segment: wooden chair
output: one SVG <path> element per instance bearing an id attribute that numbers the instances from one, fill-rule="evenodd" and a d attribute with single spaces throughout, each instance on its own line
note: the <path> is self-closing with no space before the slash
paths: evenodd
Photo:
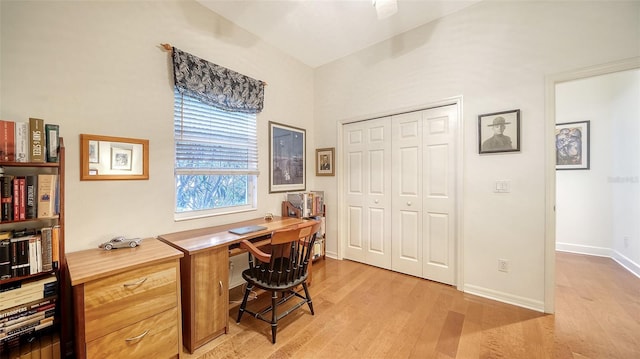
<path id="1" fill-rule="evenodd" d="M 308 268 L 309 262 L 312 258 L 312 249 L 321 223 L 315 221 L 273 232 L 270 245 L 263 247 L 259 249 L 247 240 L 242 241 L 240 246 L 249 252 L 249 268 L 243 271 L 242 276 L 248 283 L 239 311 L 237 321 L 239 323 L 243 314 L 247 312 L 257 318 L 271 324 L 272 334 L 272 343 L 276 343 L 277 322 L 281 319 L 306 303 L 309 307 L 311 314 L 314 314 L 312 302 L 307 286 Z M 262 289 L 271 292 L 271 306 L 256 312 L 251 311 L 246 308 L 249 295 L 254 286 Z M 293 297 L 297 297 L 301 300 L 283 313 L 278 315 L 277 307 Z M 304 290 L 304 295 L 295 290 L 300 284 Z M 270 320 L 263 315 L 271 312 Z M 283 294 L 279 300 L 278 293 Z"/>

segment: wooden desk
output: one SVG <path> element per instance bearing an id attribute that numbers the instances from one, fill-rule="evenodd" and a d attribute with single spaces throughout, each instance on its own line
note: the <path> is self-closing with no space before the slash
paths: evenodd
<path id="1" fill-rule="evenodd" d="M 211 227 L 160 235 L 158 239 L 183 252 L 184 256 L 180 261 L 182 293 L 183 343 L 190 353 L 216 337 L 228 332 L 229 292 L 229 256 L 241 252 L 237 247 L 242 240 L 268 238 L 272 232 L 286 227 L 308 222 L 310 226 L 314 221 L 295 218 L 274 217 L 270 222 L 262 218 Z M 251 225 L 258 225 L 268 229 L 243 235 L 232 234 L 227 230 Z"/>

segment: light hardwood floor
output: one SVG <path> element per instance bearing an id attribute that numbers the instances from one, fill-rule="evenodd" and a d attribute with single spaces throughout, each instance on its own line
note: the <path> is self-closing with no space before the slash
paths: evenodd
<path id="1" fill-rule="evenodd" d="M 313 284 L 310 288 L 316 315 L 311 316 L 306 306 L 280 321 L 276 345 L 271 345 L 269 324 L 245 315 L 240 324 L 236 324 L 237 307 L 230 311 L 230 333 L 216 339 L 185 358 L 451 358 L 528 358 L 640 358 L 640 280 L 622 268 L 611 259 L 563 253 L 557 253 L 556 315 L 549 315 L 462 293 L 449 286 L 353 262 L 328 259 L 314 263 Z M 268 295 L 263 293 L 252 305 L 260 305 Z"/>

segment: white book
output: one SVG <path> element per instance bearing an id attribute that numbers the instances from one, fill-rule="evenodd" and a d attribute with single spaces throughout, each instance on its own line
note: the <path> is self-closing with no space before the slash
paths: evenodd
<path id="1" fill-rule="evenodd" d="M 36 238 L 36 263 L 37 273 L 39 273 L 43 271 L 42 250 L 42 246 L 41 235 L 37 235 Z"/>
<path id="2" fill-rule="evenodd" d="M 37 243 L 36 236 L 31 236 L 29 239 L 29 274 L 34 274 L 38 273 L 37 262 Z"/>
<path id="3" fill-rule="evenodd" d="M 29 156 L 28 158 L 29 150 L 29 124 L 26 122 L 15 122 L 15 158 L 16 162 L 29 162 Z"/>

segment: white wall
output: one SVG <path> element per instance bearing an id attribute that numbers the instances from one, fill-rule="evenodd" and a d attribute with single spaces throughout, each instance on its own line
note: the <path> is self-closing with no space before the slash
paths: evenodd
<path id="1" fill-rule="evenodd" d="M 623 89 L 614 100 L 612 114 L 614 125 L 613 167 L 611 184 L 614 204 L 613 213 L 613 258 L 635 273 L 640 278 L 640 141 L 637 141 L 640 137 L 640 69 L 619 80 L 624 83 L 619 87 Z"/>
<path id="2" fill-rule="evenodd" d="M 51 123 L 58 123 L 66 145 L 66 242 L 67 252 L 93 247 L 117 234 L 145 237 L 181 230 L 232 222 L 261 216 L 266 212 L 280 213 L 281 194 L 268 195 L 268 120 L 308 129 L 308 149 L 314 148 L 313 129 L 313 73 L 311 69 L 192 1 L 113 1 L 69 2 L 47 1 L 11 2 L 1 1 L 0 118 L 24 122 L 30 117 L 40 117 Z M 159 43 L 169 43 L 187 52 L 268 83 L 265 93 L 265 109 L 258 117 L 258 134 L 260 157 L 259 198 L 257 211 L 174 223 L 173 136 L 173 85 L 170 55 L 159 48 Z M 79 181 L 79 137 L 81 133 L 150 139 L 150 179 L 146 181 Z M 308 168 L 307 182 L 313 186 L 313 168 Z M 308 162 L 314 159 L 313 151 L 307 151 Z"/>
<path id="3" fill-rule="evenodd" d="M 639 189 L 640 147 L 638 140 L 640 132 L 640 70 L 631 70 L 558 84 L 556 88 L 556 122 L 591 121 L 591 169 L 587 171 L 560 171 L 556 172 L 557 212 L 556 239 L 558 249 L 567 251 L 612 257 L 619 261 L 640 276 L 640 220 L 640 193 Z"/>
<path id="4" fill-rule="evenodd" d="M 607 180 L 612 170 L 612 145 L 611 98 L 613 94 L 607 83 L 608 75 L 594 78 L 563 83 L 556 85 L 556 123 L 563 123 L 581 121 L 590 121 L 590 170 L 556 170 L 556 238 L 557 248 L 563 249 L 570 244 L 580 245 L 591 249 L 592 253 L 606 255 L 607 248 L 611 248 L 612 210 L 612 202 L 610 186 Z"/>
<path id="5" fill-rule="evenodd" d="M 340 147 L 336 137 L 339 121 L 372 116 L 460 95 L 464 97 L 463 118 L 464 145 L 463 212 L 463 288 L 467 291 L 542 310 L 544 298 L 545 193 L 544 172 L 544 82 L 547 75 L 637 56 L 640 52 L 639 18 L 640 2 L 502 2 L 484 1 L 469 8 L 317 69 L 315 75 L 315 120 L 319 125 L 315 133 L 318 147 Z M 512 109 L 522 110 L 522 151 L 516 154 L 478 155 L 477 118 L 479 114 Z M 327 252 L 338 254 L 336 214 L 329 208 Z M 339 177 L 315 181 L 333 202 L 337 195 Z M 492 188 L 497 179 L 511 179 L 511 194 L 494 194 Z M 499 257 L 511 261 L 511 271 L 505 274 L 496 270 Z"/>

